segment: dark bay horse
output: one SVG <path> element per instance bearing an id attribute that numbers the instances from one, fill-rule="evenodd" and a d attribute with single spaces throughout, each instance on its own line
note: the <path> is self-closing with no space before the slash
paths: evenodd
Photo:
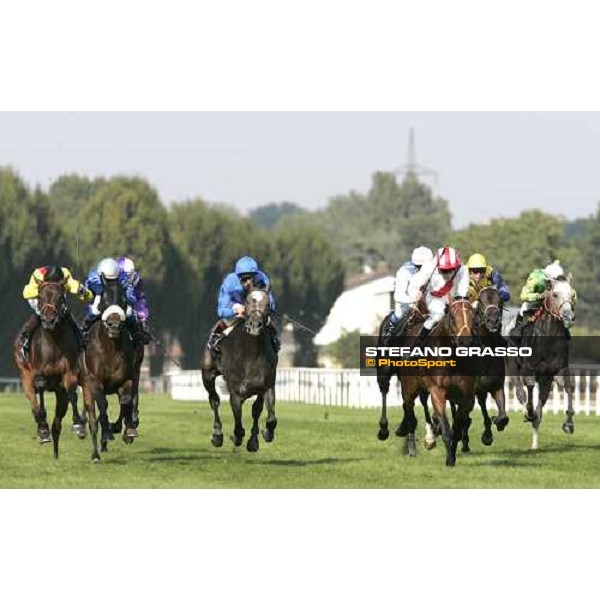
<path id="1" fill-rule="evenodd" d="M 481 438 L 483 445 L 490 446 L 493 442 L 492 424 L 495 424 L 498 431 L 503 431 L 509 422 L 509 418 L 506 412 L 506 406 L 504 390 L 505 372 L 505 361 L 503 357 L 484 356 L 477 359 L 479 377 L 476 383 L 475 394 L 483 416 L 484 428 Z M 475 304 L 474 325 L 474 334 L 481 347 L 495 348 L 507 345 L 501 334 L 502 316 L 501 298 L 497 288 L 493 286 L 489 286 L 482 289 Z M 498 409 L 498 417 L 490 418 L 487 408 L 486 402 L 488 394 L 492 394 Z M 472 419 L 468 419 L 463 432 L 462 443 L 462 450 L 466 452 L 470 451 L 468 430 Z"/>
<path id="2" fill-rule="evenodd" d="M 263 436 L 266 442 L 272 442 L 277 422 L 275 411 L 275 385 L 278 356 L 273 346 L 271 335 L 266 329 L 269 317 L 269 290 L 253 288 L 247 294 L 245 304 L 245 320 L 239 319 L 230 326 L 232 329 L 220 343 L 220 356 L 213 358 L 208 348 L 205 350 L 202 363 L 202 376 L 204 386 L 208 392 L 210 405 L 214 414 L 214 423 L 211 443 L 216 447 L 221 447 L 223 443 L 222 425 L 219 412 L 220 398 L 216 390 L 215 382 L 217 375 L 222 375 L 226 382 L 229 390 L 231 406 L 235 422 L 233 441 L 236 447 L 241 446 L 245 435 L 242 420 L 242 405 L 249 397 L 256 396 L 252 406 L 253 427 L 246 446 L 248 451 L 255 452 L 259 450 L 259 420 L 265 403 L 268 413 Z"/>
<path id="3" fill-rule="evenodd" d="M 136 349 L 125 324 L 126 316 L 125 305 L 116 286 L 108 284 L 106 288 L 100 306 L 102 317 L 91 325 L 88 333 L 86 347 L 82 357 L 82 384 L 85 405 L 97 403 L 99 411 L 99 418 L 102 432 L 101 439 L 101 452 L 107 451 L 108 441 L 114 440 L 113 429 L 108 418 L 108 395 L 117 394 L 125 422 L 125 431 L 122 439 L 127 443 L 131 443 L 138 436 L 134 404 L 134 382 L 136 375 Z M 97 445 L 97 425 L 95 417 L 88 420 L 93 447 L 93 459 L 100 460 Z"/>
<path id="4" fill-rule="evenodd" d="M 387 440 L 389 436 L 389 422 L 387 416 L 387 397 L 389 392 L 391 379 L 395 375 L 400 382 L 400 367 L 385 365 L 377 365 L 377 380 L 382 398 L 382 409 L 379 424 L 378 438 L 381 442 Z M 402 323 L 398 323 L 396 329 L 401 335 L 396 334 L 387 339 L 384 339 L 383 332 L 386 328 L 393 313 L 388 314 L 383 320 L 379 328 L 378 341 L 379 348 L 389 342 L 397 343 L 402 343 L 404 338 L 403 333 L 425 320 L 425 314 L 426 308 L 425 303 L 421 301 L 418 306 L 412 307 Z M 425 410 L 428 412 L 427 402 L 428 394 L 425 390 L 420 393 L 420 398 Z"/>
<path id="5" fill-rule="evenodd" d="M 421 392 L 427 392 L 431 395 L 434 411 L 441 430 L 441 435 L 446 447 L 446 466 L 455 466 L 457 446 L 462 437 L 463 428 L 468 419 L 474 404 L 475 377 L 458 373 L 450 367 L 436 367 L 431 371 L 419 368 L 419 374 L 408 373 L 405 368 L 401 373 L 401 377 L 404 417 L 396 434 L 407 439 L 408 452 L 410 456 L 416 456 L 415 432 L 417 424 L 414 408 L 415 399 Z M 434 348 L 446 345 L 450 343 L 456 346 L 469 346 L 472 342 L 474 313 L 471 304 L 467 299 L 457 299 L 451 303 L 445 316 L 429 336 L 426 343 L 427 347 Z M 451 428 L 445 410 L 447 401 L 453 402 L 456 408 Z M 408 337 L 416 338 L 421 327 L 417 325 L 408 332 Z"/>
<path id="6" fill-rule="evenodd" d="M 568 404 L 563 430 L 567 433 L 574 433 L 573 414 L 573 389 L 570 381 L 569 360 L 568 328 L 574 322 L 575 316 L 571 284 L 566 278 L 562 277 L 548 282 L 539 315 L 535 322 L 524 327 L 520 347 L 531 347 L 532 357 L 523 357 L 516 361 L 517 376 L 515 384 L 519 400 L 526 405 L 524 411 L 526 421 L 531 422 L 533 430 L 532 449 L 537 449 L 539 442 L 538 432 L 542 420 L 543 408 L 549 396 L 554 376 L 563 376 L 567 384 Z M 539 388 L 539 401 L 534 410 L 533 393 L 536 382 Z M 525 401 L 523 383 L 527 389 L 527 397 Z"/>
<path id="7" fill-rule="evenodd" d="M 38 435 L 41 443 L 53 442 L 55 459 L 59 454 L 59 443 L 62 420 L 68 410 L 69 402 L 69 395 L 75 392 L 80 374 L 79 367 L 79 353 L 77 339 L 71 325 L 67 321 L 65 316 L 67 309 L 64 292 L 60 283 L 54 282 L 44 282 L 39 286 L 40 325 L 32 333 L 30 350 L 28 360 L 23 356 L 21 346 L 18 339 L 14 342 L 13 353 L 14 359 L 20 374 L 24 392 L 30 403 L 34 419 L 38 427 Z M 56 397 L 55 417 L 52 423 L 51 436 L 47 420 L 47 412 L 45 406 L 44 392 L 54 392 Z M 89 414 L 94 412 L 93 404 L 86 403 L 85 407 Z"/>

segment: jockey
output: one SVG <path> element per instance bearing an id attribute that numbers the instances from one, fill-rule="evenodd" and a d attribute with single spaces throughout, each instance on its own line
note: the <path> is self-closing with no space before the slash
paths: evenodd
<path id="1" fill-rule="evenodd" d="M 409 284 L 412 279 L 425 263 L 429 262 L 434 257 L 432 252 L 428 247 L 420 246 L 413 250 L 410 260 L 404 263 L 398 270 L 396 274 L 394 295 L 395 309 L 384 329 L 383 334 L 384 339 L 392 335 L 403 318 L 409 314 L 410 310 L 415 304 L 408 292 Z M 402 332 L 398 331 L 398 335 Z"/>
<path id="2" fill-rule="evenodd" d="M 502 302 L 506 303 L 510 301 L 510 291 L 507 284 L 499 272 L 493 267 L 487 264 L 485 256 L 478 254 L 474 254 L 469 257 L 467 264 L 469 272 L 469 300 L 473 303 L 477 301 L 479 294 L 483 288 L 493 286 L 497 288 Z"/>
<path id="3" fill-rule="evenodd" d="M 565 276 L 564 270 L 560 264 L 559 260 L 555 260 L 543 269 L 535 269 L 529 275 L 526 282 L 521 291 L 521 297 L 522 305 L 515 323 L 515 327 L 509 336 L 517 341 L 521 337 L 523 327 L 528 323 L 524 323 L 524 317 L 529 315 L 541 307 L 543 298 L 546 291 L 548 282 Z M 572 291 L 572 301 L 574 306 L 577 300 L 577 295 L 574 288 Z"/>
<path id="4" fill-rule="evenodd" d="M 104 291 L 107 284 L 115 283 L 119 287 L 127 307 L 126 313 L 128 318 L 133 314 L 133 306 L 135 305 L 136 299 L 131 283 L 129 282 L 125 273 L 120 271 L 118 264 L 113 258 L 105 258 L 94 268 L 89 272 L 84 285 L 93 293 L 93 301 L 88 304 L 87 310 L 82 329 L 86 334 L 91 326 L 100 316 L 100 311 L 99 306 L 101 302 Z"/>
<path id="5" fill-rule="evenodd" d="M 437 250 L 436 257 L 426 263 L 412 279 L 409 285 L 409 294 L 413 302 L 418 302 L 424 294 L 429 315 L 425 321 L 415 344 L 422 346 L 434 326 L 441 321 L 445 313 L 447 305 L 450 299 L 463 299 L 468 297 L 469 278 L 467 268 L 461 265 L 460 257 L 454 248 L 446 246 Z"/>
<path id="6" fill-rule="evenodd" d="M 225 277 L 220 289 L 217 310 L 219 320 L 212 331 L 208 343 L 208 348 L 214 352 L 219 352 L 219 344 L 225 335 L 225 330 L 245 314 L 245 298 L 247 293 L 253 285 L 264 286 L 269 286 L 270 282 L 268 276 L 258 268 L 256 260 L 248 256 L 243 256 L 236 262 L 234 272 L 230 273 Z M 272 339 L 275 350 L 279 352 L 280 344 L 277 332 L 270 318 L 267 327 Z M 271 291 L 269 290 L 270 310 L 275 311 L 275 302 Z"/>
<path id="7" fill-rule="evenodd" d="M 147 344 L 152 340 L 148 323 L 149 313 L 149 309 L 143 285 L 143 281 L 138 272 L 132 259 L 125 256 L 116 258 L 120 271 L 124 273 L 133 290 L 136 300 L 133 306 L 134 313 L 131 317 L 131 326 L 134 331 L 134 340 Z"/>
<path id="8" fill-rule="evenodd" d="M 23 296 L 29 303 L 34 312 L 24 326 L 20 336 L 20 341 L 24 356 L 28 353 L 32 334 L 40 322 L 40 310 L 38 304 L 39 287 L 43 283 L 56 282 L 61 284 L 64 291 L 78 296 L 81 301 L 89 301 L 93 298 L 92 292 L 74 278 L 68 268 L 54 266 L 43 266 L 34 270 L 28 283 L 23 290 Z M 79 350 L 83 349 L 83 336 L 77 324 L 67 309 L 64 314 L 76 335 Z"/>

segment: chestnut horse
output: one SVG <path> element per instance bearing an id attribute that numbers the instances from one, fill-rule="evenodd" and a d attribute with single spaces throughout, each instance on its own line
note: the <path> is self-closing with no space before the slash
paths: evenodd
<path id="1" fill-rule="evenodd" d="M 446 447 L 446 466 L 455 466 L 457 446 L 462 437 L 463 427 L 467 422 L 474 403 L 475 377 L 463 374 L 449 367 L 434 367 L 430 372 L 421 367 L 416 375 L 414 367 L 409 371 L 403 370 L 401 377 L 404 417 L 396 433 L 401 437 L 406 437 L 409 456 L 416 456 L 415 432 L 417 425 L 414 407 L 416 397 L 425 391 L 431 395 L 434 411 L 441 430 L 441 435 Z M 455 346 L 469 346 L 472 341 L 474 313 L 470 302 L 465 299 L 457 299 L 450 304 L 447 313 L 426 340 L 426 347 L 435 348 L 451 344 Z M 456 413 L 453 417 L 453 423 L 451 428 L 445 410 L 447 400 L 456 404 Z M 408 332 L 408 339 L 418 335 L 421 325 L 417 325 Z"/>

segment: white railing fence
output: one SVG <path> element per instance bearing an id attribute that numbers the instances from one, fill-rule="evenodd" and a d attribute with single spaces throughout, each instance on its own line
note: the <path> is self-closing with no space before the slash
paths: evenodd
<path id="1" fill-rule="evenodd" d="M 381 397 L 376 378 L 372 376 L 361 376 L 359 369 L 281 368 L 277 370 L 276 391 L 277 402 L 287 401 L 328 406 L 336 406 L 354 408 L 377 408 L 381 406 Z M 577 414 L 593 414 L 600 415 L 600 374 L 572 375 L 574 386 L 574 409 Z M 201 371 L 182 371 L 168 376 L 170 380 L 169 386 L 171 397 L 175 400 L 189 400 L 208 401 L 208 396 L 202 382 Z M 546 405 L 546 410 L 556 414 L 565 412 L 567 404 L 567 394 L 554 383 L 551 395 Z M 521 406 L 516 396 L 511 379 L 507 377 L 505 384 L 505 395 L 507 403 L 507 410 L 521 410 Z M 400 406 L 402 402 L 399 385 L 393 378 L 388 396 L 388 406 Z M 227 397 L 227 389 L 224 381 L 220 377 L 216 388 L 220 395 Z M 492 409 L 495 405 L 492 398 L 488 395 L 487 406 Z M 538 400 L 537 385 L 534 391 L 534 401 Z"/>

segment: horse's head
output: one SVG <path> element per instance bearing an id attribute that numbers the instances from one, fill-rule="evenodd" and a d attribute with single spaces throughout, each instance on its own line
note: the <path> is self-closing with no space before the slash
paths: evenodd
<path id="1" fill-rule="evenodd" d="M 110 338 L 117 338 L 120 336 L 126 317 L 124 310 L 119 306 L 114 304 L 106 308 L 102 314 L 102 325 L 105 327 Z"/>
<path id="2" fill-rule="evenodd" d="M 575 314 L 573 298 L 573 289 L 569 280 L 563 276 L 549 281 L 548 280 L 546 293 L 544 297 L 544 307 L 554 318 L 563 321 L 564 325 L 568 328 L 572 326 L 575 319 Z"/>
<path id="3" fill-rule="evenodd" d="M 448 310 L 450 329 L 450 334 L 454 339 L 458 346 L 466 346 L 470 345 L 472 336 L 474 315 L 471 303 L 466 299 L 457 299 L 451 303 Z"/>
<path id="4" fill-rule="evenodd" d="M 57 282 L 43 282 L 39 287 L 39 292 L 40 318 L 43 329 L 50 331 L 55 329 L 66 309 L 66 303 L 63 289 L 61 284 Z"/>
<path id="5" fill-rule="evenodd" d="M 501 326 L 501 322 L 502 312 L 500 295 L 496 287 L 489 286 L 482 289 L 479 294 L 477 306 L 476 317 L 477 322 L 490 332 L 495 333 L 499 331 Z"/>
<path id="6" fill-rule="evenodd" d="M 269 288 L 259 288 L 253 287 L 247 294 L 245 302 L 245 312 L 246 316 L 245 329 L 248 334 L 255 336 L 259 335 L 264 328 L 268 320 L 270 304 L 269 301 Z"/>

